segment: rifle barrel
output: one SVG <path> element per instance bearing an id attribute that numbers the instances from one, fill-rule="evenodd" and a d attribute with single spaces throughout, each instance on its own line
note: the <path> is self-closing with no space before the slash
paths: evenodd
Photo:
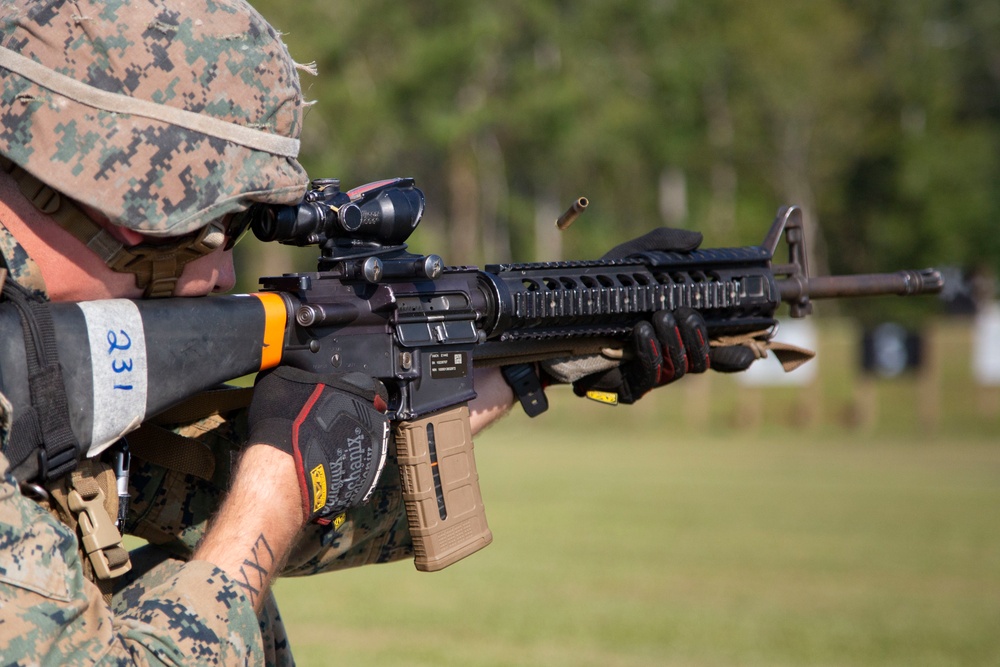
<path id="1" fill-rule="evenodd" d="M 796 303 L 806 299 L 815 299 L 891 295 L 909 296 L 914 295 L 939 293 L 943 287 L 943 280 L 940 272 L 935 269 L 904 270 L 893 273 L 811 277 L 806 279 L 794 276 L 777 282 L 782 301 Z"/>

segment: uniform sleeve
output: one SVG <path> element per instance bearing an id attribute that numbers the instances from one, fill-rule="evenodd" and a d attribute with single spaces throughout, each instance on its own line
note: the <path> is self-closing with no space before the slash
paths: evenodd
<path id="1" fill-rule="evenodd" d="M 231 665 L 260 664 L 263 660 L 260 629 L 257 618 L 249 601 L 220 569 L 205 561 L 178 562 L 170 561 L 169 566 L 158 569 L 155 576 L 147 575 L 123 590 L 116 600 L 116 607 L 125 607 L 123 612 L 113 616 L 113 641 L 111 655 L 125 659 L 135 655 L 154 664 L 161 662 L 167 665 Z"/>
<path id="2" fill-rule="evenodd" d="M 109 664 L 220 665 L 256 664 L 263 660 L 259 627 L 250 602 L 220 570 L 207 562 L 180 564 L 157 579 L 141 578 L 120 593 L 126 610 L 116 617 L 96 586 L 84 578 L 75 534 L 34 501 L 22 495 L 9 470 L 7 459 L 0 454 L 0 648 L 4 665 L 38 664 L 89 665 L 105 659 Z"/>

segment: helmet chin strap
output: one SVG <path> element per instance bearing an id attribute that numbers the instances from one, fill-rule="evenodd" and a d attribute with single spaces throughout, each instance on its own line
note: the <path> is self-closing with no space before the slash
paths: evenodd
<path id="1" fill-rule="evenodd" d="M 114 237 L 103 227 L 88 216 L 71 200 L 42 182 L 8 159 L 0 155 L 0 168 L 15 178 L 23 195 L 40 211 L 50 216 L 54 221 L 93 251 L 115 272 L 134 274 L 137 287 L 144 290 L 144 298 L 168 297 L 173 294 L 177 281 L 188 263 L 213 252 L 226 242 L 225 230 L 220 223 L 212 223 L 196 232 L 161 243 L 144 243 L 128 247 Z"/>
<path id="2" fill-rule="evenodd" d="M 168 297 L 173 294 L 175 286 L 187 263 L 211 253 L 225 243 L 225 234 L 223 228 L 213 223 L 203 228 L 199 232 L 175 239 L 166 244 L 144 244 L 128 247 L 121 246 L 109 257 L 104 258 L 107 265 L 114 271 L 134 274 L 137 286 L 144 290 L 144 298 Z"/>

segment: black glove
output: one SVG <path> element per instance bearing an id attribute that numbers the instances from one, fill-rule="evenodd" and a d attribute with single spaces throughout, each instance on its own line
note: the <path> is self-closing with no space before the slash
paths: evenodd
<path id="1" fill-rule="evenodd" d="M 720 372 L 734 372 L 746 370 L 755 358 L 753 351 L 743 346 L 710 347 L 705 321 L 697 311 L 689 308 L 680 308 L 673 312 L 661 310 L 653 315 L 652 322 L 641 321 L 633 330 L 631 345 L 632 357 L 616 367 L 589 375 L 573 382 L 574 392 L 581 397 L 595 391 L 611 395 L 610 400 L 628 404 L 633 403 L 654 388 L 669 384 L 689 373 L 702 373 L 711 368 Z"/>
<path id="2" fill-rule="evenodd" d="M 295 461 L 306 519 L 322 523 L 330 522 L 331 517 L 366 501 L 377 483 L 386 458 L 390 431 L 387 415 L 387 391 L 380 381 L 360 373 L 319 375 L 289 367 L 279 367 L 273 371 L 259 375 L 248 415 L 251 444 L 268 444 L 292 455 Z"/>
<path id="3" fill-rule="evenodd" d="M 655 313 L 651 323 L 644 321 L 637 324 L 633 331 L 631 343 L 632 358 L 613 368 L 586 376 L 573 383 L 574 391 L 578 396 L 586 396 L 588 392 L 599 391 L 614 395 L 612 400 L 627 404 L 633 403 L 653 388 L 671 383 L 679 379 L 688 372 L 702 373 L 710 366 L 708 339 L 704 321 L 696 311 L 685 309 L 676 312 L 662 311 Z"/>
<path id="4" fill-rule="evenodd" d="M 688 373 L 702 373 L 710 368 L 722 372 L 736 372 L 746 370 L 755 359 L 755 352 L 744 346 L 710 347 L 706 323 L 698 312 L 689 308 L 680 308 L 673 312 L 661 311 L 654 314 L 650 322 L 642 321 L 634 327 L 631 343 L 631 358 L 611 368 L 606 368 L 573 381 L 574 391 L 582 396 L 595 391 L 605 392 L 611 401 L 633 403 L 650 390 L 676 381 Z M 618 245 L 604 255 L 602 259 L 620 259 L 646 251 L 690 252 L 698 248 L 703 236 L 697 232 L 667 228 L 659 228 L 642 236 Z M 572 369 L 564 363 L 561 371 L 572 376 Z"/>
<path id="5" fill-rule="evenodd" d="M 618 245 L 606 253 L 601 259 L 622 259 L 646 251 L 658 251 L 689 252 L 698 248 L 703 238 L 701 233 L 691 231 L 662 227 L 653 230 L 644 235 Z"/>

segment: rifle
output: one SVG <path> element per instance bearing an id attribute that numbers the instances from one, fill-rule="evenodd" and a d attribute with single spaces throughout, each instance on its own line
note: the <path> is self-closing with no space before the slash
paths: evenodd
<path id="1" fill-rule="evenodd" d="M 46 479 L 70 457 L 94 456 L 148 419 L 187 398 L 235 378 L 285 364 L 315 372 L 357 371 L 379 378 L 388 388 L 406 509 L 419 570 L 436 571 L 482 548 L 491 541 L 478 483 L 467 403 L 476 396 L 472 376 L 473 366 L 500 366 L 588 354 L 611 346 L 623 347 L 635 323 L 659 310 L 692 307 L 703 315 L 711 338 L 773 329 L 777 308 L 787 302 L 794 318 L 810 314 L 813 299 L 889 294 L 912 295 L 940 292 L 943 280 L 936 270 L 830 277 L 809 276 L 800 209 L 783 206 L 761 245 L 676 252 L 647 251 L 622 259 L 447 267 L 439 256 L 411 254 L 405 243 L 423 216 L 425 199 L 410 177 L 374 182 L 344 193 L 336 179 L 316 179 L 300 204 L 293 206 L 254 205 L 243 220 L 260 240 L 320 248 L 318 271 L 260 278 L 261 292 L 247 295 L 51 304 L 49 309 L 76 450 L 59 452 L 60 462 L 41 448 L 21 458 L 8 455 L 20 480 Z M 0 389 L 12 403 L 15 416 L 32 412 L 30 363 L 25 360 L 25 342 L 34 340 L 15 307 L 0 305 Z M 786 264 L 773 261 L 782 236 L 790 250 Z"/>

